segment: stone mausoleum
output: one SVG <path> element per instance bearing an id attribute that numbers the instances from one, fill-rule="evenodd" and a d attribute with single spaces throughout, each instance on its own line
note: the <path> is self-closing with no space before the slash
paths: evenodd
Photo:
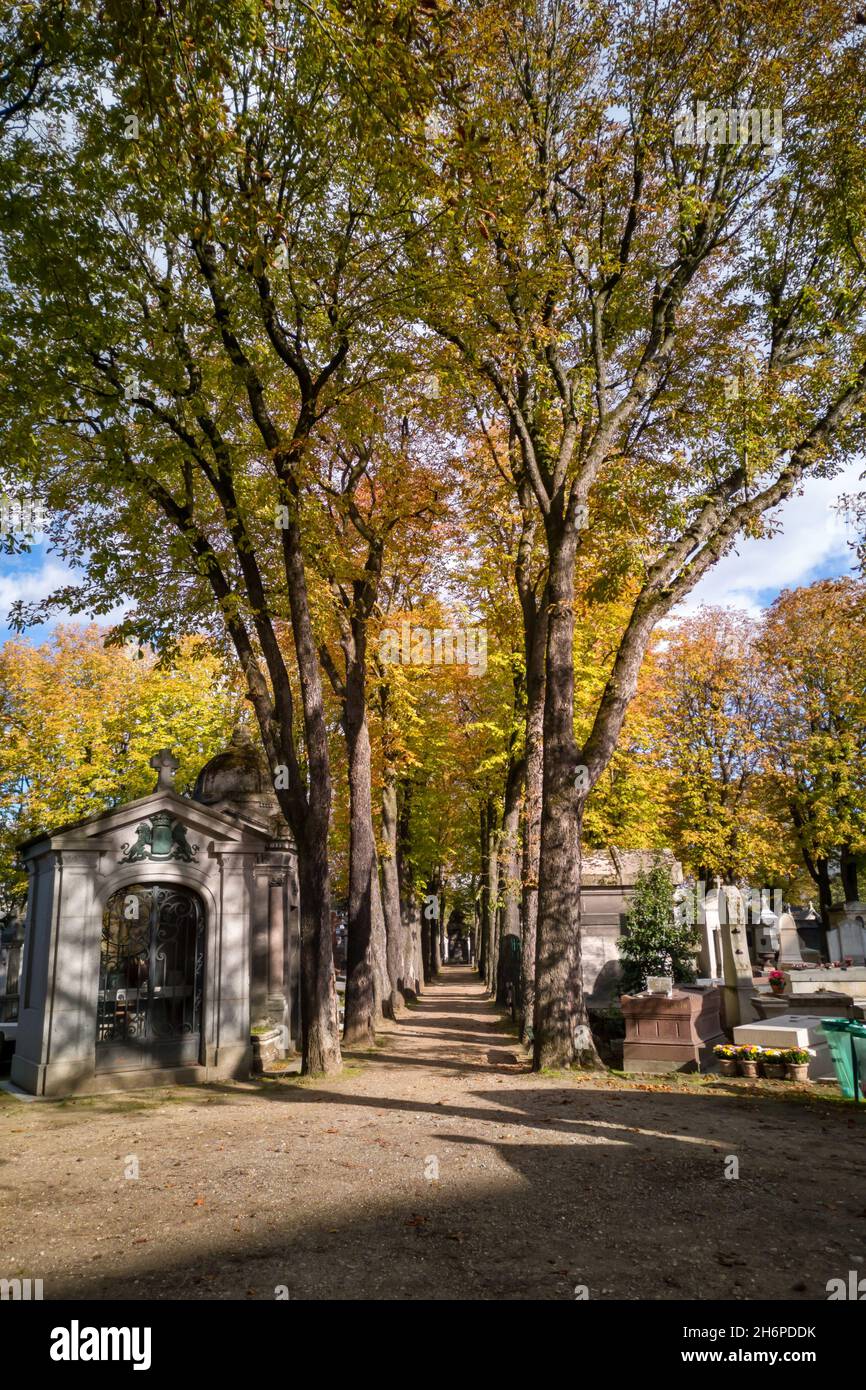
<path id="1" fill-rule="evenodd" d="M 192 798 L 179 795 L 172 785 L 178 764 L 167 750 L 153 756 L 158 783 L 150 795 L 29 841 L 20 848 L 29 874 L 28 907 L 12 1081 L 33 1094 L 50 1096 L 184 1082 L 201 1082 L 249 1075 L 252 1026 L 268 1024 L 281 1030 L 284 1051 L 297 1045 L 299 1030 L 299 934 L 296 853 L 278 806 L 264 758 L 245 732 L 237 730 L 230 746 L 201 769 Z"/>

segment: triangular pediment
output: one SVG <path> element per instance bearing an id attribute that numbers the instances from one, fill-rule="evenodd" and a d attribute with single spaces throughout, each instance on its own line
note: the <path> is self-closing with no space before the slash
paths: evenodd
<path id="1" fill-rule="evenodd" d="M 38 845 L 49 841 L 52 848 L 95 847 L 102 841 L 117 844 L 120 839 L 132 849 L 138 844 L 141 855 L 156 834 L 159 849 L 166 849 L 176 858 L 185 858 L 187 844 L 212 842 L 255 846 L 264 845 L 270 837 L 265 829 L 237 819 L 168 790 L 159 790 L 139 799 L 31 838 L 20 846 L 22 852 L 32 851 Z"/>

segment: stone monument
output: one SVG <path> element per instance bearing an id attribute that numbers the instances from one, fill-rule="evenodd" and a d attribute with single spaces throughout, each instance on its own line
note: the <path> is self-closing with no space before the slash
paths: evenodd
<path id="1" fill-rule="evenodd" d="M 251 1058 L 250 1026 L 263 1020 L 280 1026 L 284 1043 L 298 1039 L 298 901 L 295 851 L 279 812 L 265 761 L 247 734 L 237 732 L 229 748 L 203 767 L 192 798 L 180 796 L 172 785 L 178 762 L 164 749 L 153 757 L 158 784 L 150 795 L 30 840 L 20 847 L 29 877 L 21 998 L 12 1080 L 35 1095 L 56 1095 L 248 1076 Z"/>
<path id="2" fill-rule="evenodd" d="M 781 913 L 778 924 L 779 940 L 779 963 L 780 967 L 786 964 L 799 964 L 803 962 L 803 958 L 800 941 L 794 916 L 788 911 Z"/>
<path id="3" fill-rule="evenodd" d="M 847 958 L 856 966 L 866 965 L 866 903 L 858 901 L 845 902 L 844 908 L 830 909 L 831 928 L 827 932 L 828 949 L 832 959 L 843 961 Z"/>
<path id="4" fill-rule="evenodd" d="M 721 924 L 722 957 L 724 976 L 724 996 L 725 1018 L 728 1029 L 751 1022 L 756 1016 L 750 999 L 754 988 L 746 929 L 745 908 L 742 894 L 737 886 L 727 886 L 720 890 L 724 894 L 727 911 Z"/>

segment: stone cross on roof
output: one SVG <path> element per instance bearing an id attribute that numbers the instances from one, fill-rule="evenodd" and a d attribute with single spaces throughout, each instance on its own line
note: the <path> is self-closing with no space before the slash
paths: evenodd
<path id="1" fill-rule="evenodd" d="M 179 762 L 168 749 L 162 749 L 152 756 L 148 764 L 158 772 L 158 779 L 155 791 L 174 790 L 174 777 L 179 766 Z"/>

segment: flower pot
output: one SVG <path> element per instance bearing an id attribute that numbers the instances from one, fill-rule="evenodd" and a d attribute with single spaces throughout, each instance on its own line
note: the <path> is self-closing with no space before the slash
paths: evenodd
<path id="1" fill-rule="evenodd" d="M 726 1076 L 734 1076 L 738 1074 L 738 1064 L 736 1058 L 727 1058 L 723 1057 L 719 1059 L 719 1067 L 721 1075 Z"/>
<path id="2" fill-rule="evenodd" d="M 784 982 L 779 983 L 771 980 L 770 985 L 771 990 L 774 995 L 780 996 L 784 994 L 785 986 Z"/>
<path id="3" fill-rule="evenodd" d="M 744 1060 L 740 1059 L 738 1062 L 739 1072 L 743 1077 L 757 1078 L 758 1074 L 758 1060 Z"/>
<path id="4" fill-rule="evenodd" d="M 786 1078 L 791 1081 L 803 1083 L 808 1080 L 809 1063 L 785 1063 Z"/>
<path id="5" fill-rule="evenodd" d="M 775 1063 L 771 1062 L 764 1062 L 763 1066 L 764 1074 L 767 1079 L 780 1081 L 785 1079 L 786 1069 L 786 1064 L 782 1062 Z"/>

